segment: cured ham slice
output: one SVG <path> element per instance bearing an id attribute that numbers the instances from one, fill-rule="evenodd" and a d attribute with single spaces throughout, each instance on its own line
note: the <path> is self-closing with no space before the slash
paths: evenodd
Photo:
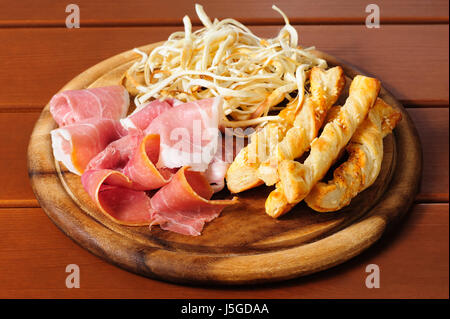
<path id="1" fill-rule="evenodd" d="M 51 132 L 52 143 L 55 159 L 64 163 L 70 171 L 81 176 L 83 187 L 105 216 L 120 224 L 132 226 L 152 225 L 160 224 L 161 228 L 187 235 L 200 235 L 205 223 L 215 219 L 225 207 L 236 202 L 236 198 L 229 200 L 211 200 L 213 193 L 224 187 L 224 175 L 234 156 L 227 160 L 219 143 L 219 123 L 222 116 L 222 98 L 207 99 L 194 102 L 182 103 L 173 99 L 152 101 L 125 118 L 129 104 L 128 92 L 118 85 L 109 87 L 62 92 L 54 96 L 50 103 L 50 111 L 60 127 Z M 151 199 L 148 195 L 147 191 L 159 189 Z"/>
<path id="2" fill-rule="evenodd" d="M 134 188 L 136 189 L 151 190 L 159 188 L 168 183 L 173 174 L 171 170 L 164 168 L 157 169 L 154 164 L 158 158 L 160 142 L 159 135 L 147 135 L 140 144 L 138 149 L 134 153 L 130 160 L 124 168 L 123 173 L 131 179 L 136 186 Z"/>
<path id="3" fill-rule="evenodd" d="M 98 169 L 113 169 L 120 170 L 124 168 L 128 162 L 141 141 L 143 137 L 143 134 L 137 131 L 131 134 L 127 134 L 119 139 L 112 142 L 102 151 L 93 158 L 91 160 L 87 166 L 85 170 Z"/>
<path id="4" fill-rule="evenodd" d="M 88 119 L 111 119 L 118 120 L 126 116 L 129 105 L 129 96 L 127 90 L 121 86 L 112 86 L 86 89 L 82 90 L 70 90 L 61 92 L 52 97 L 50 104 L 50 111 L 54 119 L 60 127 L 76 123 Z"/>
<path id="5" fill-rule="evenodd" d="M 224 188 L 225 184 L 225 176 L 229 167 L 234 160 L 237 154 L 244 146 L 245 142 L 244 138 L 237 137 L 225 130 L 224 134 L 225 138 L 221 135 L 219 135 L 218 142 L 218 148 L 214 157 L 204 174 L 206 178 L 210 184 L 214 192 L 219 192 Z"/>
<path id="6" fill-rule="evenodd" d="M 231 162 L 227 162 L 218 157 L 215 157 L 204 174 L 207 180 L 214 192 L 219 192 L 224 188 L 225 184 L 225 176 L 228 168 L 231 164 Z"/>
<path id="7" fill-rule="evenodd" d="M 172 108 L 166 111 L 153 120 L 145 130 L 146 134 L 159 134 L 161 141 L 159 157 L 157 167 L 178 168 L 176 167 L 189 166 L 192 170 L 199 171 L 205 171 L 214 157 L 217 150 L 217 140 L 219 123 L 222 116 L 222 99 L 219 97 L 185 103 Z"/>
<path id="8" fill-rule="evenodd" d="M 132 189 L 132 181 L 126 176 L 118 171 L 107 169 L 101 169 L 97 170 L 89 170 L 84 173 L 81 178 L 83 186 L 102 212 L 108 217 L 120 224 L 131 226 L 140 226 L 147 225 L 151 222 L 150 213 L 151 208 L 150 203 L 150 199 L 145 192 Z"/>
<path id="9" fill-rule="evenodd" d="M 151 122 L 157 117 L 161 114 L 172 108 L 172 104 L 167 101 L 155 100 L 148 103 L 138 110 L 134 112 L 126 118 L 122 119 L 121 120 L 122 125 L 128 129 L 135 129 L 142 130 L 146 129 Z"/>
<path id="10" fill-rule="evenodd" d="M 148 135 L 144 136 L 141 132 L 135 132 L 125 136 L 120 139 L 113 142 L 109 145 L 100 153 L 91 160 L 87 167 L 87 170 L 98 170 L 105 169 L 116 170 L 127 177 L 133 183 L 129 186 L 136 190 L 150 190 L 159 188 L 166 184 L 173 173 L 169 170 L 165 169 L 157 169 L 154 164 L 158 158 L 159 148 L 159 135 Z"/>
<path id="11" fill-rule="evenodd" d="M 236 199 L 228 200 L 210 200 L 214 192 L 203 173 L 188 170 L 184 167 L 180 169 L 172 177 L 173 171 L 167 170 L 158 170 L 152 165 L 150 157 L 157 158 L 153 153 L 158 151 L 159 141 L 157 135 L 148 135 L 144 137 L 137 135 L 129 135 L 112 143 L 89 164 L 89 169 L 81 177 L 82 184 L 90 196 L 105 215 L 118 223 L 131 226 L 152 225 L 159 224 L 164 229 L 187 235 L 200 235 L 205 223 L 210 221 L 217 217 L 226 206 L 236 203 Z M 165 184 L 152 198 L 148 197 L 144 190 L 159 188 Z M 111 169 L 110 166 L 117 166 L 117 169 Z M 132 145 L 137 145 L 134 151 Z M 117 152 L 111 152 L 114 148 Z"/>
<path id="12" fill-rule="evenodd" d="M 214 192 L 204 175 L 199 172 L 188 170 L 188 167 L 183 167 L 173 176 L 171 181 L 157 192 L 150 200 L 152 224 L 159 224 L 162 229 L 171 231 L 187 235 L 200 235 L 205 223 L 210 221 L 219 216 L 220 213 L 226 206 L 237 203 L 237 197 L 230 200 L 210 200 Z"/>
<path id="13" fill-rule="evenodd" d="M 100 120 L 85 120 L 79 123 L 65 126 L 51 131 L 53 153 L 56 160 L 63 162 L 66 167 L 74 174 L 81 175 L 92 158 L 100 152 L 110 143 L 119 138 L 126 133 L 118 121 L 106 119 Z"/>
<path id="14" fill-rule="evenodd" d="M 159 135 L 149 135 L 145 136 L 141 133 L 135 132 L 113 142 L 89 162 L 87 171 L 81 177 L 82 185 L 104 214 L 121 224 L 133 226 L 140 225 L 148 225 L 150 221 L 150 198 L 146 195 L 145 190 L 157 189 L 169 182 L 172 172 L 167 170 L 157 170 L 152 161 L 156 162 L 159 150 Z"/>

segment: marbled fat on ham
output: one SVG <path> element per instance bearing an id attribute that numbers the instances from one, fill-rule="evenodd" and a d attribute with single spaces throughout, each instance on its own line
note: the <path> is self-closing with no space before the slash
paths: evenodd
<path id="1" fill-rule="evenodd" d="M 86 119 L 111 119 L 118 120 L 126 116 L 129 105 L 129 96 L 127 90 L 121 86 L 118 85 L 114 86 L 102 87 L 79 90 L 70 90 L 61 92 L 52 97 L 50 104 L 50 111 L 54 119 L 60 127 L 66 125 L 73 124 Z"/>

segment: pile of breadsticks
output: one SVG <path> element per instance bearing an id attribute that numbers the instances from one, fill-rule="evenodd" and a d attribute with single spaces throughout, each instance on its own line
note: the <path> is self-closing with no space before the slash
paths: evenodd
<path id="1" fill-rule="evenodd" d="M 263 184 L 269 186 L 275 185 L 275 189 L 269 194 L 265 204 L 266 213 L 275 218 L 287 212 L 298 203 L 305 199 L 308 206 L 317 211 L 324 212 L 335 211 L 347 206 L 356 195 L 373 184 L 379 174 L 383 157 L 383 138 L 392 131 L 401 118 L 401 113 L 379 98 L 380 82 L 376 79 L 359 75 L 355 77 L 351 83 L 348 96 L 343 106 L 334 106 L 345 86 L 345 76 L 341 67 L 335 67 L 325 70 L 316 67 L 311 70 L 309 77 L 310 88 L 301 107 L 291 102 L 278 114 L 282 121 L 269 123 L 260 130 L 253 134 L 248 145 L 241 150 L 228 170 L 226 177 L 228 189 L 235 194 Z M 335 162 L 339 160 L 346 150 L 349 158 L 334 170 L 332 180 L 326 182 L 322 180 Z"/>

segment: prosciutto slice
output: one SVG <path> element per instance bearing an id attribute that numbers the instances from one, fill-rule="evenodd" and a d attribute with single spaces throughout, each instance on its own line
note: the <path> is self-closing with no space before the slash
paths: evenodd
<path id="1" fill-rule="evenodd" d="M 219 123 L 222 116 L 222 99 L 219 97 L 216 98 L 206 99 L 185 103 L 169 109 L 153 120 L 145 130 L 146 134 L 159 134 L 161 141 L 159 157 L 157 164 L 158 167 L 176 168 L 188 165 L 192 170 L 199 171 L 205 171 L 214 157 L 217 150 L 217 140 Z"/>
<path id="2" fill-rule="evenodd" d="M 166 101 L 155 100 L 148 103 L 138 110 L 134 112 L 126 118 L 121 120 L 122 125 L 128 129 L 135 129 L 142 130 L 146 129 L 151 122 L 157 117 L 161 114 L 172 108 L 172 105 Z"/>
<path id="3" fill-rule="evenodd" d="M 219 157 L 215 157 L 208 167 L 204 174 L 206 178 L 214 192 L 219 192 L 224 188 L 225 184 L 225 177 L 227 170 L 230 165 L 230 163 L 223 160 Z"/>
<path id="4" fill-rule="evenodd" d="M 143 134 L 137 131 L 130 134 L 124 136 L 119 139 L 112 142 L 102 151 L 92 158 L 88 165 L 87 164 L 86 170 L 97 169 L 116 169 L 120 170 L 124 168 L 139 145 L 143 138 Z"/>
<path id="5" fill-rule="evenodd" d="M 230 200 L 210 200 L 214 192 L 204 175 L 199 172 L 188 170 L 188 167 L 183 167 L 173 176 L 171 181 L 157 192 L 150 200 L 152 224 L 159 224 L 162 229 L 168 230 L 182 234 L 195 236 L 200 235 L 205 223 L 210 221 L 219 216 L 220 213 L 226 206 L 237 203 L 237 197 Z"/>
<path id="6" fill-rule="evenodd" d="M 90 160 L 105 148 L 108 144 L 126 134 L 119 122 L 114 120 L 106 119 L 93 119 L 89 120 L 85 120 L 76 124 L 68 125 L 51 131 L 52 146 L 55 159 L 62 162 L 72 173 L 79 175 L 83 173 Z"/>
<path id="7" fill-rule="evenodd" d="M 151 222 L 150 211 L 150 199 L 144 191 L 134 190 L 132 187 L 133 183 L 127 176 L 118 171 L 109 169 L 101 169 L 97 170 L 89 170 L 84 173 L 81 178 L 82 183 L 85 189 L 102 212 L 108 217 L 120 224 L 131 226 L 140 226 L 147 225 Z"/>
<path id="8" fill-rule="evenodd" d="M 237 199 L 229 200 L 210 200 L 214 192 L 203 173 L 190 171 L 185 167 L 181 168 L 174 174 L 174 170 L 162 169 L 157 169 L 153 164 L 158 157 L 159 147 L 159 135 L 148 135 L 144 136 L 140 133 L 133 133 L 113 142 L 102 152 L 92 159 L 81 179 L 83 186 L 103 213 L 118 223 L 131 226 L 160 224 L 161 228 L 187 235 L 199 235 L 205 223 L 215 219 L 225 207 L 235 203 Z M 152 198 L 148 197 L 145 191 L 160 188 Z"/>
<path id="9" fill-rule="evenodd" d="M 151 101 L 125 118 L 129 105 L 129 97 L 127 92 L 121 85 L 99 88 L 61 92 L 54 96 L 50 102 L 50 111 L 60 127 L 51 132 L 53 150 L 56 160 L 63 162 L 70 171 L 81 176 L 81 181 L 86 191 L 102 212 L 117 223 L 131 226 L 154 225 L 158 224 L 164 229 L 187 235 L 200 235 L 205 223 L 215 219 L 225 207 L 236 202 L 236 198 L 229 200 L 211 200 L 213 193 L 223 188 L 225 175 L 229 162 L 223 158 L 221 149 L 218 129 L 222 115 L 222 98 L 208 99 L 185 103 L 172 99 Z M 151 190 L 155 192 L 151 198 L 147 192 Z"/>
<path id="10" fill-rule="evenodd" d="M 224 135 L 219 135 L 218 140 L 218 147 L 213 159 L 212 160 L 204 174 L 206 178 L 210 184 L 214 192 L 219 192 L 224 188 L 225 184 L 225 176 L 227 171 L 229 167 L 233 161 L 236 155 L 243 147 L 245 143 L 244 138 L 240 138 L 233 135 L 231 131 L 225 130 Z"/>
<path id="11" fill-rule="evenodd" d="M 111 119 L 118 120 L 126 116 L 129 105 L 129 96 L 127 90 L 121 86 L 112 86 L 86 89 L 82 90 L 70 90 L 61 92 L 52 97 L 50 104 L 50 111 L 54 119 L 60 127 L 76 123 L 88 119 Z"/>
<path id="12" fill-rule="evenodd" d="M 112 143 L 91 160 L 86 171 L 80 178 L 85 189 L 104 214 L 119 223 L 132 226 L 141 225 L 148 225 L 150 221 L 150 198 L 146 195 L 145 190 L 157 189 L 168 183 L 173 173 L 167 170 L 157 170 L 153 163 L 158 159 L 159 145 L 159 135 L 149 135 L 145 136 L 139 132 L 134 132 Z"/>
<path id="13" fill-rule="evenodd" d="M 150 190 L 159 188 L 166 184 L 172 175 L 172 171 L 165 169 L 157 169 L 154 164 L 158 158 L 159 148 L 159 135 L 148 135 L 144 136 L 141 132 L 135 132 L 125 136 L 118 140 L 113 142 L 109 145 L 100 153 L 91 160 L 87 167 L 88 170 L 94 170 L 109 169 L 116 170 L 127 177 L 132 183 L 130 187 L 137 190 Z"/>

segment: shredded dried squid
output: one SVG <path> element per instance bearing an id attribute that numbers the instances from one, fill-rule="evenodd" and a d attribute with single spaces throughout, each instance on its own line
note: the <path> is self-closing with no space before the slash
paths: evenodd
<path id="1" fill-rule="evenodd" d="M 166 42 L 152 51 L 149 55 L 137 49 L 134 50 L 143 57 L 127 71 L 144 79 L 145 84 L 136 86 L 138 93 L 134 100 L 138 108 L 148 101 L 157 98 L 161 99 L 171 97 L 185 102 L 209 97 L 220 96 L 224 97 L 224 125 L 228 127 L 237 127 L 260 126 L 271 121 L 280 120 L 278 116 L 270 113 L 279 112 L 282 100 L 295 101 L 299 108 L 302 104 L 307 80 L 307 72 L 313 67 L 327 68 L 326 61 L 317 57 L 312 53 L 313 47 L 303 48 L 299 46 L 297 30 L 291 26 L 287 17 L 278 7 L 271 7 L 283 16 L 285 24 L 277 36 L 271 39 L 263 39 L 257 36 L 244 25 L 233 19 L 211 20 L 206 14 L 202 6 L 195 4 L 196 13 L 204 27 L 193 32 L 191 21 L 188 16 L 183 17 L 184 31 L 171 34 Z"/>

